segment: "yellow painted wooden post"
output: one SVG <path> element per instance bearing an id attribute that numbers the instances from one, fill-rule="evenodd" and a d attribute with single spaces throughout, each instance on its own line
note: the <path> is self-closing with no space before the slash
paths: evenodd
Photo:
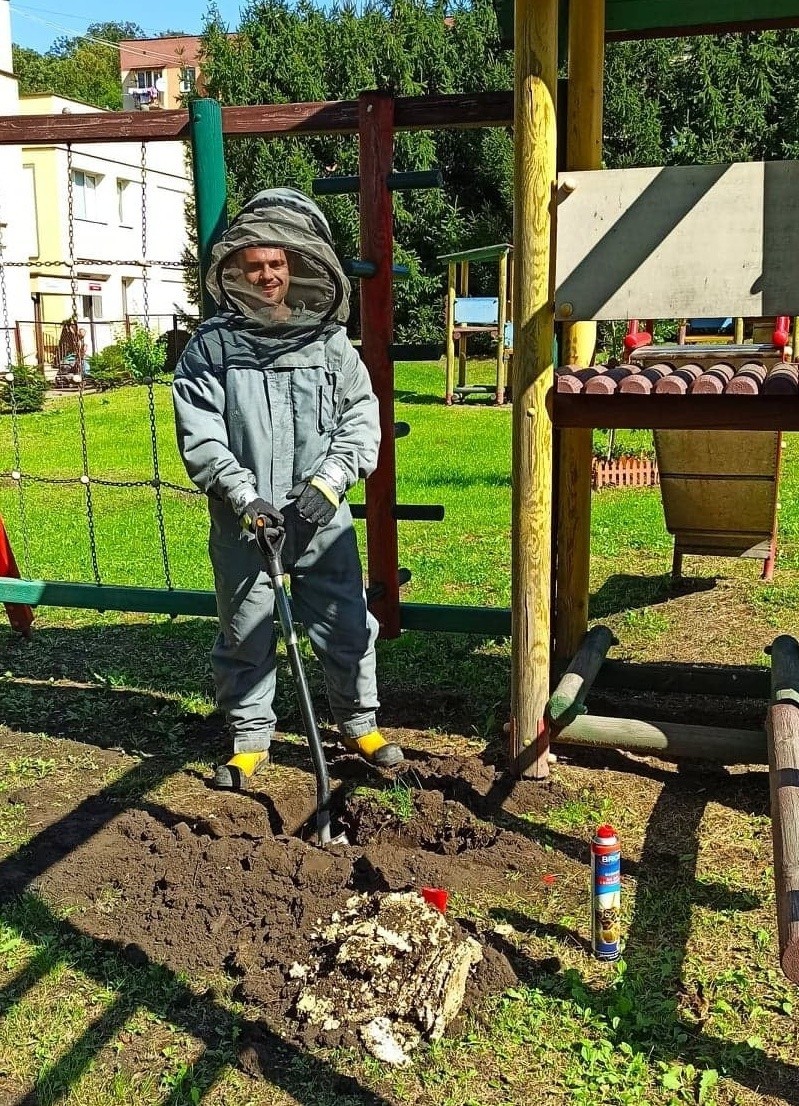
<path id="1" fill-rule="evenodd" d="M 496 404 L 504 404 L 505 394 L 505 329 L 507 306 L 507 253 L 502 253 L 499 259 L 498 292 L 498 330 L 496 360 Z"/>
<path id="2" fill-rule="evenodd" d="M 462 333 L 458 341 L 458 383 L 460 387 L 464 387 L 467 382 L 467 339 L 466 335 Z M 461 261 L 460 293 L 461 297 L 468 297 L 469 275 L 469 261 Z"/>
<path id="3" fill-rule="evenodd" d="M 512 674 L 509 760 L 515 773 L 542 778 L 548 774 L 548 735 L 543 721 L 549 690 L 552 553 L 552 425 L 546 402 L 553 382 L 554 296 L 554 260 L 552 238 L 556 177 L 557 0 L 515 0 L 515 73 L 514 252 L 515 267 L 514 379 L 512 474 L 513 490 L 512 559 Z"/>
<path id="4" fill-rule="evenodd" d="M 734 343 L 739 345 L 744 343 L 744 319 L 741 317 L 736 317 L 734 323 Z"/>
<path id="5" fill-rule="evenodd" d="M 445 403 L 450 406 L 453 400 L 455 361 L 455 349 L 453 336 L 456 292 L 456 266 L 455 262 L 449 262 L 447 270 L 446 332 Z"/>
<path id="6" fill-rule="evenodd" d="M 564 659 L 574 655 L 587 628 L 589 598 L 592 429 L 563 429 L 560 435 L 558 473 L 555 656 Z M 605 0 L 569 0 L 569 71 L 566 156 L 568 168 L 578 170 L 601 169 L 602 142 Z M 592 364 L 596 343 L 596 323 L 576 322 L 563 328 L 562 363 L 586 366 Z"/>

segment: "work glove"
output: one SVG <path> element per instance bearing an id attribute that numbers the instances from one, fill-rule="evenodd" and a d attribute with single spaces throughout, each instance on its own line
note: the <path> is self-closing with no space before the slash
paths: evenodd
<path id="1" fill-rule="evenodd" d="M 275 507 L 261 498 L 256 498 L 246 505 L 239 517 L 240 524 L 243 530 L 255 534 L 257 519 L 263 518 L 268 536 L 273 536 L 284 527 L 284 519 L 282 513 Z"/>
<path id="2" fill-rule="evenodd" d="M 296 501 L 296 511 L 301 520 L 308 523 L 323 526 L 329 523 L 333 518 L 340 504 L 340 498 L 336 491 L 325 481 L 318 474 L 308 480 L 301 482 L 294 486 L 288 494 L 288 499 Z"/>

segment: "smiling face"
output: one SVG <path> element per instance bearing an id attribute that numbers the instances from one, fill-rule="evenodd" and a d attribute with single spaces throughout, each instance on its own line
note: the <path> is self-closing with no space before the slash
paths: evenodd
<path id="1" fill-rule="evenodd" d="M 290 274 L 285 252 L 281 249 L 270 247 L 246 247 L 238 251 L 234 256 L 235 263 L 241 268 L 243 277 L 246 282 L 260 289 L 267 304 L 276 305 L 282 304 L 288 291 L 290 280 Z"/>

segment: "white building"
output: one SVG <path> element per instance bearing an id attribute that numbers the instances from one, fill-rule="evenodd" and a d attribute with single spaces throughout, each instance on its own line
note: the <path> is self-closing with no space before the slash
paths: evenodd
<path id="1" fill-rule="evenodd" d="M 75 314 L 86 332 L 88 354 L 111 344 L 135 321 L 159 333 L 172 329 L 179 314 L 196 314 L 188 299 L 180 265 L 187 242 L 186 200 L 193 188 L 182 142 L 125 142 L 75 143 L 70 154 L 65 144 L 52 143 L 0 148 L 0 222 L 4 222 L 4 260 L 28 261 L 29 268 L 5 268 L 9 320 L 27 362 L 52 363 L 63 323 Z M 0 1 L 0 113 L 21 115 L 99 113 L 113 117 L 113 113 L 48 93 L 20 98 L 12 71 L 9 0 Z"/>
<path id="2" fill-rule="evenodd" d="M 22 159 L 35 200 L 37 242 L 30 273 L 30 293 L 33 299 L 33 315 L 24 331 L 36 324 L 47 346 L 63 321 L 75 313 L 87 332 L 89 353 L 111 343 L 123 328 L 135 320 L 160 333 L 172 328 L 175 314 L 192 314 L 180 266 L 187 243 L 186 201 L 192 190 L 182 143 L 158 142 L 136 142 L 74 144 L 71 157 L 65 145 L 23 146 Z M 96 108 L 60 97 L 41 94 L 20 99 L 21 115 L 98 112 Z M 54 261 L 68 262 L 73 256 L 73 266 L 47 264 Z"/>
<path id="3" fill-rule="evenodd" d="M 0 146 L 0 234 L 2 238 L 2 256 L 6 266 L 3 271 L 6 303 L 0 302 L 0 366 L 6 366 L 10 346 L 12 364 L 17 358 L 15 322 L 26 317 L 31 313 L 31 297 L 28 271 L 20 265 L 30 258 L 35 242 L 35 225 L 32 201 L 23 171 L 20 147 Z M 13 75 L 10 27 L 10 0 L 0 0 L 0 114 L 17 115 L 19 108 L 18 81 Z"/>

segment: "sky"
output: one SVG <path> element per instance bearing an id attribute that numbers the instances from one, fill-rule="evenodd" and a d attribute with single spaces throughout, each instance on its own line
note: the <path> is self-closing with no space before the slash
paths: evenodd
<path id="1" fill-rule="evenodd" d="M 41 53 L 46 52 L 55 40 L 63 35 L 76 36 L 84 33 L 90 24 L 109 20 L 136 23 L 148 34 L 155 36 L 162 31 L 170 29 L 192 34 L 200 33 L 208 6 L 205 0 L 139 0 L 129 3 L 116 2 L 109 4 L 108 0 L 19 0 L 11 0 L 12 40 L 14 44 L 31 48 Z M 245 6 L 245 0 L 217 0 L 216 5 L 223 19 L 232 31 L 238 27 L 240 9 Z"/>

